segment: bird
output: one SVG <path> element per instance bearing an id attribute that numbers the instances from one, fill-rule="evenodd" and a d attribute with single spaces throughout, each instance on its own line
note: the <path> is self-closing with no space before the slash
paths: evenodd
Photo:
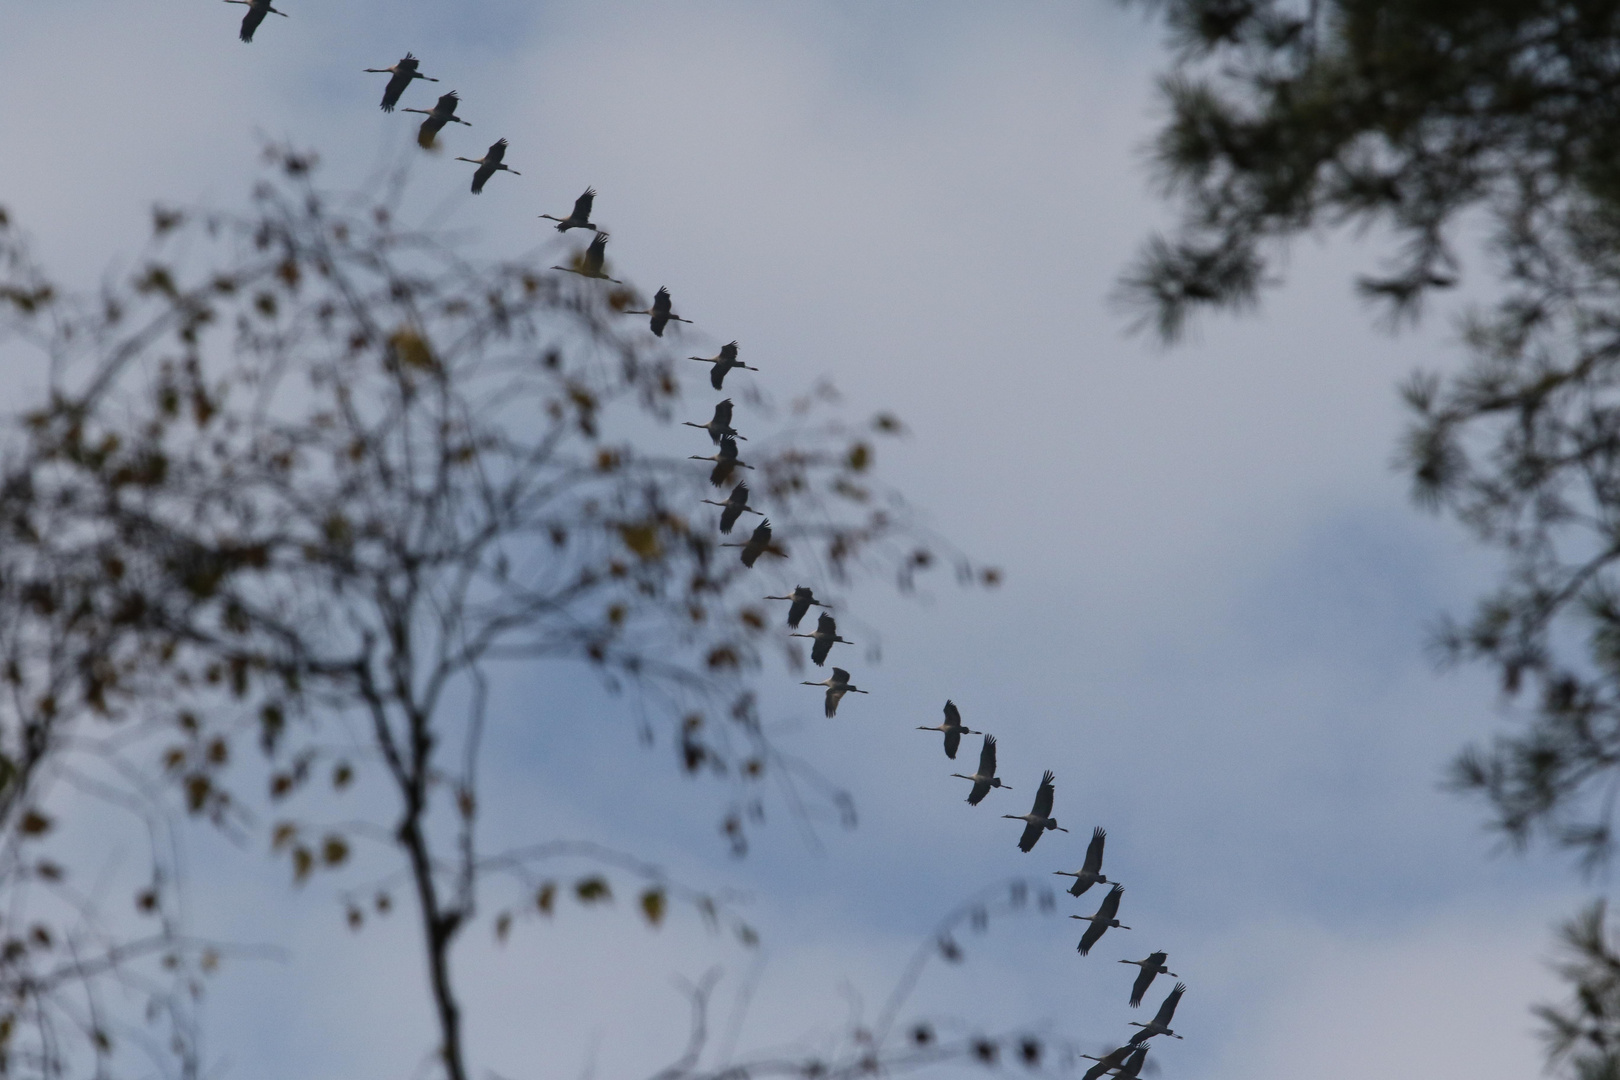
<path id="1" fill-rule="evenodd" d="M 1127 1057 L 1131 1056 L 1136 1048 L 1129 1043 L 1109 1052 L 1100 1058 L 1092 1055 L 1081 1055 L 1081 1056 L 1099 1063 L 1084 1073 L 1083 1080 L 1098 1080 L 1102 1077 L 1119 1069 Z"/>
<path id="2" fill-rule="evenodd" d="M 1106 836 L 1106 831 L 1101 827 L 1095 827 L 1089 843 L 1082 868 L 1075 872 L 1055 871 L 1055 875 L 1075 877 L 1077 881 L 1068 889 L 1069 894 L 1078 897 L 1088 890 L 1095 883 L 1109 883 L 1107 877 L 1101 874 L 1101 867 Z"/>
<path id="3" fill-rule="evenodd" d="M 1091 948 L 1101 938 L 1108 928 L 1113 927 L 1124 929 L 1132 929 L 1120 922 L 1117 917 L 1118 907 L 1124 890 L 1122 885 L 1115 883 L 1102 901 L 1097 912 L 1089 916 L 1071 914 L 1070 918 L 1090 921 L 1091 924 L 1084 933 L 1077 947 L 1082 956 L 1088 955 Z"/>
<path id="4" fill-rule="evenodd" d="M 440 97 L 432 109 L 427 110 L 406 107 L 403 111 L 418 113 L 426 116 L 420 127 L 417 141 L 423 149 L 431 148 L 434 144 L 438 133 L 446 124 L 452 122 L 472 127 L 470 123 L 454 115 L 459 99 L 457 91 L 450 91 Z"/>
<path id="5" fill-rule="evenodd" d="M 504 138 L 500 138 L 488 148 L 485 156 L 480 159 L 473 159 L 457 156 L 455 160 L 476 164 L 480 167 L 475 171 L 471 186 L 472 194 L 480 194 L 488 180 L 499 171 L 507 171 L 517 175 L 522 175 L 503 163 L 503 158 L 509 142 Z"/>
<path id="6" fill-rule="evenodd" d="M 1149 1048 L 1147 1044 L 1135 1045 L 1134 1050 L 1115 1074 L 1116 1080 L 1135 1080 L 1139 1075 Z"/>
<path id="7" fill-rule="evenodd" d="M 597 230 L 589 246 L 583 253 L 576 255 L 573 266 L 553 265 L 551 269 L 563 270 L 586 277 L 622 284 L 620 280 L 609 277 L 604 270 L 605 250 L 610 234 Z"/>
<path id="8" fill-rule="evenodd" d="M 698 424 L 694 422 L 682 422 L 684 426 L 690 426 L 708 431 L 713 443 L 719 443 L 722 436 L 728 436 L 744 441 L 748 441 L 731 426 L 733 410 L 733 400 L 728 398 L 716 404 L 713 417 L 706 424 Z"/>
<path id="9" fill-rule="evenodd" d="M 1048 770 L 1044 774 L 1030 813 L 1025 815 L 1004 815 L 1002 817 L 1025 821 L 1026 825 L 1018 844 L 1019 848 L 1026 853 L 1032 850 L 1044 831 L 1048 830 L 1069 831 L 1058 826 L 1056 819 L 1050 816 L 1054 795 L 1054 774 Z"/>
<path id="10" fill-rule="evenodd" d="M 440 81 L 422 74 L 418 71 L 419 62 L 409 51 L 405 57 L 389 68 L 381 69 L 363 69 L 368 73 L 388 73 L 392 76 L 385 88 L 380 108 L 386 112 L 393 112 L 404 91 L 408 88 L 412 81 L 418 79 L 434 82 Z"/>
<path id="11" fill-rule="evenodd" d="M 743 363 L 737 359 L 738 349 L 738 342 L 733 340 L 721 348 L 720 352 L 715 358 L 705 358 L 693 356 L 688 359 L 715 364 L 711 372 L 711 384 L 716 391 L 722 389 L 725 375 L 733 368 L 755 371 L 760 370 Z"/>
<path id="12" fill-rule="evenodd" d="M 809 634 L 793 633 L 788 636 L 814 639 L 811 655 L 812 661 L 818 666 L 823 666 L 833 643 L 853 644 L 838 635 L 835 621 L 832 615 L 824 613 L 819 616 L 817 630 Z"/>
<path id="13" fill-rule="evenodd" d="M 270 0 L 224 0 L 228 3 L 241 4 L 249 8 L 242 20 L 239 37 L 241 41 L 251 43 L 255 32 L 269 12 L 287 17 L 286 13 L 273 8 Z"/>
<path id="14" fill-rule="evenodd" d="M 1163 951 L 1157 951 L 1140 961 L 1119 960 L 1120 963 L 1141 967 L 1141 972 L 1137 977 L 1132 988 L 1129 1004 L 1134 1008 L 1139 1007 L 1143 997 L 1158 974 L 1167 974 L 1173 977 L 1178 977 L 1175 972 L 1170 972 L 1165 965 L 1168 954 Z"/>
<path id="15" fill-rule="evenodd" d="M 1177 1034 L 1169 1027 L 1178 1003 L 1187 988 L 1185 983 L 1178 982 L 1163 1002 L 1153 1020 L 1147 1024 L 1142 1024 L 1132 1021 L 1131 1025 L 1142 1029 L 1133 1035 L 1130 1041 L 1132 1045 L 1140 1043 L 1156 1035 L 1167 1035 L 1179 1039 L 1184 1038 Z"/>
<path id="16" fill-rule="evenodd" d="M 850 684 L 848 671 L 835 667 L 828 679 L 818 682 L 803 681 L 803 685 L 826 687 L 825 714 L 829 719 L 835 716 L 839 702 L 847 692 L 869 693 Z"/>
<path id="17" fill-rule="evenodd" d="M 812 588 L 798 585 L 790 596 L 768 596 L 763 599 L 770 600 L 788 600 L 792 602 L 787 617 L 787 624 L 790 628 L 797 629 L 803 617 L 811 606 L 828 608 L 814 599 Z"/>
<path id="18" fill-rule="evenodd" d="M 974 784 L 966 801 L 971 805 L 977 805 L 992 788 L 1004 788 L 1011 791 L 995 774 L 996 768 L 996 741 L 994 735 L 985 735 L 981 751 L 978 769 L 975 775 L 951 774 L 957 778 L 969 779 Z"/>
<path id="19" fill-rule="evenodd" d="M 567 218 L 560 218 L 547 214 L 542 214 L 538 217 L 558 222 L 556 229 L 561 233 L 573 228 L 582 228 L 597 232 L 601 231 L 589 221 L 596 190 L 592 187 L 588 187 L 585 192 L 576 199 L 573 210 Z"/>
<path id="20" fill-rule="evenodd" d="M 962 725 L 958 708 L 948 699 L 944 707 L 945 722 L 940 725 L 930 726 L 918 726 L 917 730 L 944 732 L 944 749 L 948 758 L 954 760 L 959 747 L 961 736 L 965 734 L 980 734 Z"/>
<path id="21" fill-rule="evenodd" d="M 746 483 L 739 483 L 733 489 L 725 502 L 718 502 L 711 500 L 701 500 L 706 504 L 723 507 L 719 525 L 720 531 L 728 535 L 743 512 L 764 516 L 760 512 L 748 506 L 749 492 Z"/>
<path id="22" fill-rule="evenodd" d="M 720 439 L 719 450 L 715 455 L 707 456 L 691 455 L 690 459 L 716 462 L 710 476 L 710 481 L 713 486 L 720 487 L 737 467 L 753 469 L 738 458 L 738 450 L 735 439 L 727 434 Z"/>
<path id="23" fill-rule="evenodd" d="M 745 567 L 752 568 L 758 557 L 770 548 L 772 533 L 769 520 L 765 519 L 756 528 L 748 541 L 744 543 L 730 543 L 719 545 L 726 547 L 742 547 L 741 560 Z"/>
<path id="24" fill-rule="evenodd" d="M 660 287 L 655 295 L 652 305 L 649 309 L 624 311 L 623 314 L 634 315 L 650 315 L 650 329 L 655 336 L 662 337 L 666 325 L 671 321 L 690 324 L 691 320 L 682 318 L 672 312 L 670 294 L 667 287 Z"/>

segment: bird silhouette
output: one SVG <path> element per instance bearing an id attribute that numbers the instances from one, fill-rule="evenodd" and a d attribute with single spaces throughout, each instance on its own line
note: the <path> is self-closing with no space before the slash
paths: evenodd
<path id="1" fill-rule="evenodd" d="M 749 540 L 744 543 L 728 543 L 719 545 L 725 547 L 742 547 L 741 560 L 745 567 L 752 568 L 759 556 L 770 549 L 772 534 L 769 520 L 765 519 L 757 526 Z"/>
<path id="2" fill-rule="evenodd" d="M 832 615 L 823 613 L 819 616 L 817 630 L 810 634 L 794 633 L 788 636 L 795 637 L 810 638 L 814 640 L 811 653 L 812 661 L 818 666 L 823 666 L 834 643 L 852 643 L 838 636 L 835 620 Z"/>
<path id="3" fill-rule="evenodd" d="M 476 164 L 480 167 L 474 173 L 471 188 L 472 194 L 480 194 L 488 180 L 499 171 L 507 171 L 515 175 L 522 175 L 503 163 L 504 155 L 509 143 L 505 138 L 500 138 L 488 148 L 485 156 L 479 160 L 458 156 L 455 160 Z"/>
<path id="4" fill-rule="evenodd" d="M 1145 994 L 1158 974 L 1166 974 L 1172 977 L 1178 977 L 1175 972 L 1170 972 L 1165 965 L 1168 954 L 1163 951 L 1157 951 L 1140 961 L 1119 960 L 1118 962 L 1139 967 L 1141 971 L 1134 981 L 1129 1002 L 1132 1008 L 1139 1007 Z"/>
<path id="5" fill-rule="evenodd" d="M 609 234 L 598 230 L 586 250 L 575 257 L 573 266 L 553 265 L 551 269 L 561 270 L 590 278 L 622 284 L 618 279 L 611 278 L 604 270 L 606 244 L 609 239 Z"/>
<path id="6" fill-rule="evenodd" d="M 715 358 L 705 358 L 693 356 L 688 359 L 714 364 L 710 378 L 713 389 L 722 390 L 725 376 L 733 367 L 751 371 L 759 370 L 738 360 L 738 342 L 734 340 L 723 346 Z"/>
<path id="7" fill-rule="evenodd" d="M 944 749 L 948 758 L 954 760 L 959 747 L 961 736 L 965 734 L 979 734 L 962 725 L 958 708 L 948 699 L 944 707 L 945 722 L 934 726 L 918 726 L 917 730 L 944 732 Z"/>
<path id="8" fill-rule="evenodd" d="M 667 324 L 671 321 L 690 324 L 691 320 L 684 319 L 673 313 L 671 296 L 667 288 L 659 287 L 650 308 L 641 310 L 627 310 L 622 314 L 635 315 L 650 315 L 650 330 L 655 336 L 662 337 Z"/>
<path id="9" fill-rule="evenodd" d="M 1169 1027 L 1180 999 L 1187 989 L 1184 983 L 1178 982 L 1163 1002 L 1153 1020 L 1146 1024 L 1129 1022 L 1142 1029 L 1132 1036 L 1130 1042 L 1134 1045 L 1160 1034 L 1166 1035 L 1179 1039 L 1183 1038 Z"/>
<path id="10" fill-rule="evenodd" d="M 244 15 L 240 28 L 239 37 L 242 42 L 251 43 L 255 33 L 267 14 L 273 13 L 284 17 L 288 17 L 285 13 L 273 8 L 270 0 L 224 0 L 224 2 L 244 5 L 249 9 Z"/>
<path id="11" fill-rule="evenodd" d="M 691 455 L 689 459 L 711 461 L 716 463 L 710 474 L 711 485 L 718 487 L 724 484 L 736 468 L 754 468 L 739 460 L 736 439 L 728 435 L 720 439 L 719 449 L 715 455 L 705 456 Z"/>
<path id="12" fill-rule="evenodd" d="M 1089 843 L 1082 868 L 1075 872 L 1055 871 L 1055 875 L 1075 877 L 1076 881 L 1068 890 L 1069 894 L 1078 897 L 1087 891 L 1093 884 L 1108 883 L 1109 879 L 1101 874 L 1101 867 L 1104 851 L 1106 832 L 1102 827 L 1095 827 Z"/>
<path id="13" fill-rule="evenodd" d="M 598 227 L 589 221 L 596 192 L 595 188 L 587 188 L 585 192 L 577 198 L 573 209 L 567 218 L 560 218 L 547 214 L 540 214 L 539 217 L 557 222 L 556 231 L 565 232 L 573 228 L 584 228 L 598 233 Z"/>
<path id="14" fill-rule="evenodd" d="M 1011 791 L 995 774 L 996 770 L 996 741 L 994 735 L 985 735 L 981 750 L 980 761 L 977 771 L 974 775 L 952 774 L 953 777 L 967 779 L 974 782 L 966 801 L 971 805 L 977 805 L 992 788 L 1002 788 Z"/>
<path id="15" fill-rule="evenodd" d="M 1025 821 L 1026 825 L 1018 844 L 1019 848 L 1026 853 L 1030 852 L 1045 830 L 1069 831 L 1058 826 L 1056 819 L 1050 816 L 1055 792 L 1053 784 L 1055 777 L 1051 771 L 1046 771 L 1037 792 L 1031 812 L 1025 815 L 1004 815 L 1002 817 Z"/>
<path id="16" fill-rule="evenodd" d="M 1082 956 L 1088 955 L 1091 948 L 1109 928 L 1132 929 L 1120 922 L 1117 917 L 1118 908 L 1124 890 L 1122 886 L 1116 883 L 1102 901 L 1097 912 L 1090 916 L 1070 915 L 1071 918 L 1089 921 L 1091 925 L 1086 929 L 1077 948 Z"/>
<path id="17" fill-rule="evenodd" d="M 382 69 L 363 69 L 368 73 L 390 73 L 391 77 L 386 86 L 381 103 L 382 111 L 393 112 L 404 91 L 409 87 L 413 80 L 420 79 L 436 83 L 440 80 L 423 75 L 418 71 L 419 61 L 409 51 L 406 56 L 390 67 Z"/>
<path id="18" fill-rule="evenodd" d="M 749 491 L 745 483 L 739 483 L 732 490 L 726 501 L 702 500 L 705 504 L 723 507 L 719 525 L 721 533 L 728 535 L 743 512 L 764 516 L 760 512 L 748 506 Z"/>
<path id="19" fill-rule="evenodd" d="M 840 701 L 846 693 L 852 692 L 866 694 L 867 691 L 861 690 L 850 683 L 848 672 L 843 669 L 834 667 L 828 679 L 818 682 L 803 681 L 803 685 L 826 687 L 825 704 L 825 715 L 829 718 L 834 717 Z"/>
<path id="20" fill-rule="evenodd" d="M 459 99 L 457 91 L 451 91 L 440 96 L 433 108 L 425 110 L 408 107 L 400 111 L 418 113 L 427 117 L 420 126 L 417 141 L 422 148 L 427 149 L 432 147 L 440 130 L 448 123 L 455 123 L 472 127 L 470 123 L 454 115 Z"/>
<path id="21" fill-rule="evenodd" d="M 713 416 L 710 421 L 704 424 L 698 424 L 694 422 L 682 422 L 684 426 L 691 426 L 708 432 L 712 442 L 719 443 L 722 436 L 729 436 L 746 442 L 746 437 L 741 436 L 732 426 L 733 404 L 732 399 L 728 398 L 716 404 Z"/>
<path id="22" fill-rule="evenodd" d="M 812 589 L 798 585 L 790 596 L 768 596 L 763 599 L 770 600 L 788 600 L 792 602 L 787 617 L 787 625 L 795 630 L 811 606 L 826 608 L 827 606 L 815 600 Z"/>

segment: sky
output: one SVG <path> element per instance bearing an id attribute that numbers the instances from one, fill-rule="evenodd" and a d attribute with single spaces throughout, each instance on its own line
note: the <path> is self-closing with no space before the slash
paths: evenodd
<path id="1" fill-rule="evenodd" d="M 943 535 L 1007 575 L 1000 590 L 852 597 L 883 647 L 856 680 L 872 691 L 824 722 L 810 689 L 766 686 L 770 714 L 795 720 L 786 741 L 853 792 L 861 825 L 807 842 L 790 821 L 774 822 L 739 862 L 716 836 L 714 795 L 681 779 L 579 671 L 558 666 L 511 672 L 496 690 L 506 717 L 491 753 L 496 831 L 513 837 L 591 839 L 638 853 L 705 887 L 737 889 L 764 938 L 761 962 L 681 913 L 653 932 L 625 904 L 522 926 L 504 947 L 474 935 L 458 958 L 478 1076 L 645 1076 L 680 1053 L 687 1017 L 678 982 L 720 965 L 727 1036 L 739 1049 L 810 1044 L 841 1025 L 856 1000 L 870 1013 L 939 917 L 989 881 L 1079 865 L 1092 824 L 1108 827 L 1108 874 L 1127 884 L 1126 923 L 1085 959 L 1072 949 L 1081 924 L 1036 916 L 993 925 L 959 967 L 930 969 L 916 999 L 919 1012 L 1071 1035 L 1099 1048 L 1127 1034 L 1129 971 L 1114 962 L 1163 947 L 1190 988 L 1176 1020 L 1185 1041 L 1155 1040 L 1160 1076 L 1255 1080 L 1382 1075 L 1525 1077 L 1540 1066 L 1527 1005 L 1552 994 L 1550 925 L 1600 890 L 1555 855 L 1501 853 L 1476 807 L 1438 789 L 1449 755 L 1512 720 L 1482 672 L 1435 673 L 1424 650 L 1427 629 L 1488 585 L 1494 567 L 1456 527 L 1413 508 L 1390 462 L 1402 422 L 1395 386 L 1410 370 L 1456 363 L 1455 333 L 1443 310 L 1399 338 L 1377 332 L 1348 283 L 1377 258 L 1376 241 L 1326 234 L 1299 243 L 1257 318 L 1206 320 L 1192 340 L 1167 351 L 1131 334 L 1108 293 L 1139 241 L 1169 220 L 1144 168 L 1164 45 L 1150 22 L 1105 0 L 1010 4 L 477 2 L 283 0 L 250 46 L 235 40 L 242 8 L 201 0 L 58 0 L 5 6 L 0 67 L 12 108 L 0 113 L 0 200 L 59 277 L 89 288 L 139 250 L 153 203 L 238 205 L 252 185 L 265 138 L 315 149 L 339 189 L 415 152 L 413 118 L 378 112 L 383 68 L 411 49 L 474 123 L 413 173 L 413 207 L 496 255 L 550 242 L 537 213 L 563 214 L 588 183 L 613 231 L 615 265 L 647 288 L 669 284 L 698 341 L 741 339 L 779 400 L 831 378 L 855 411 L 895 410 L 910 430 L 879 462 Z M 192 914 L 205 931 L 285 947 L 286 961 L 228 965 L 209 990 L 209 1051 L 218 1077 L 416 1076 L 431 1039 L 416 947 L 402 918 L 350 934 L 329 886 L 287 887 L 284 866 L 194 833 Z M 1007 792 L 971 809 L 927 725 L 947 696 L 1000 741 Z M 1058 832 L 1024 856 L 1011 823 L 1045 768 L 1058 773 Z M 476 157 L 498 135 L 521 177 L 497 176 L 476 200 L 453 153 Z M 38 382 L 17 370 L 7 400 L 24 403 Z M 1059 909 L 1091 912 L 1096 892 Z"/>

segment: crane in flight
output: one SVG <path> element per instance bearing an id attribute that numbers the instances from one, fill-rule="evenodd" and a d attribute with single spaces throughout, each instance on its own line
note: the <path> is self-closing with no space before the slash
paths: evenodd
<path id="1" fill-rule="evenodd" d="M 456 91 L 451 91 L 440 96 L 433 108 L 426 110 L 406 107 L 403 111 L 423 114 L 426 118 L 420 126 L 417 141 L 422 148 L 429 149 L 434 146 L 438 133 L 447 123 L 456 123 L 472 127 L 470 123 L 454 115 L 460 98 Z"/>
<path id="2" fill-rule="evenodd" d="M 948 758 L 955 760 L 962 734 L 981 734 L 967 728 L 961 722 L 959 711 L 951 700 L 947 700 L 944 707 L 944 723 L 933 726 L 918 726 L 917 730 L 944 732 L 944 749 Z"/>
<path id="3" fill-rule="evenodd" d="M 1137 1048 L 1129 1043 L 1109 1052 L 1102 1057 L 1086 1054 L 1080 1056 L 1098 1062 L 1084 1074 L 1083 1080 L 1097 1080 L 1120 1069 L 1127 1058 L 1131 1056 Z"/>
<path id="4" fill-rule="evenodd" d="M 1034 800 L 1032 811 L 1025 815 L 1002 815 L 1006 818 L 1026 821 L 1018 846 L 1024 852 L 1030 852 L 1045 830 L 1069 831 L 1058 826 L 1056 819 L 1050 816 L 1055 792 L 1053 784 L 1054 774 L 1048 770 L 1044 774 Z"/>
<path id="5" fill-rule="evenodd" d="M 765 519 L 756 528 L 748 541 L 744 543 L 727 543 L 719 545 L 725 547 L 742 547 L 741 560 L 745 567 L 752 568 L 759 556 L 770 549 L 772 532 L 769 521 Z"/>
<path id="6" fill-rule="evenodd" d="M 662 337 L 665 328 L 669 322 L 686 323 L 691 325 L 691 320 L 684 319 L 673 313 L 671 295 L 666 287 L 660 287 L 656 293 L 650 308 L 642 310 L 627 310 L 622 314 L 633 315 L 650 315 L 650 329 L 655 336 Z"/>
<path id="7" fill-rule="evenodd" d="M 573 209 L 567 218 L 560 218 L 547 214 L 540 214 L 539 217 L 557 222 L 556 229 L 560 232 L 565 232 L 572 228 L 582 228 L 597 232 L 601 231 L 589 221 L 596 191 L 593 187 L 589 187 L 577 198 Z"/>
<path id="8" fill-rule="evenodd" d="M 1146 1024 L 1129 1022 L 1142 1029 L 1133 1035 L 1130 1041 L 1132 1045 L 1144 1042 L 1151 1037 L 1163 1034 L 1179 1039 L 1184 1038 L 1176 1033 L 1169 1027 L 1179 1001 L 1187 988 L 1184 983 L 1178 982 L 1163 1002 L 1153 1020 Z"/>
<path id="9" fill-rule="evenodd" d="M 590 278 L 609 281 L 619 285 L 624 283 L 607 275 L 604 268 L 606 245 L 609 239 L 609 234 L 598 230 L 586 250 L 575 257 L 573 266 L 553 265 L 551 269 L 561 270 Z"/>
<path id="10" fill-rule="evenodd" d="M 738 358 L 738 342 L 733 340 L 722 347 L 718 355 L 712 359 L 693 356 L 688 359 L 714 364 L 710 378 L 713 389 L 722 390 L 725 376 L 733 367 L 751 371 L 760 370 L 741 362 Z"/>
<path id="11" fill-rule="evenodd" d="M 1155 951 L 1142 961 L 1118 960 L 1123 964 L 1138 966 L 1141 970 L 1134 983 L 1129 1002 L 1132 1008 L 1139 1007 L 1145 994 L 1158 974 L 1166 974 L 1174 978 L 1179 977 L 1165 966 L 1168 954 L 1163 951 Z"/>
<path id="12" fill-rule="evenodd" d="M 719 448 L 716 454 L 708 456 L 691 455 L 689 459 L 711 461 L 716 463 L 710 474 L 710 483 L 716 487 L 722 486 L 736 468 L 754 468 L 739 459 L 736 441 L 731 435 L 721 436 Z"/>
<path id="13" fill-rule="evenodd" d="M 811 650 L 812 661 L 818 666 L 823 666 L 834 643 L 854 643 L 840 637 L 837 632 L 835 619 L 832 615 L 824 613 L 819 616 L 817 629 L 810 634 L 793 633 L 788 636 L 814 639 L 814 643 Z"/>
<path id="14" fill-rule="evenodd" d="M 242 42 L 252 43 L 255 32 L 268 14 L 272 13 L 287 17 L 286 13 L 273 8 L 270 0 L 224 0 L 228 3 L 241 4 L 248 7 L 241 24 L 239 36 Z"/>
<path id="15" fill-rule="evenodd" d="M 1068 890 L 1069 894 L 1077 897 L 1083 894 L 1094 884 L 1110 882 L 1101 872 L 1106 832 L 1102 827 L 1095 827 L 1089 843 L 1082 868 L 1075 872 L 1055 871 L 1055 875 L 1075 877 L 1076 881 Z"/>
<path id="16" fill-rule="evenodd" d="M 825 701 L 825 715 L 829 718 L 834 717 L 840 701 L 846 693 L 851 692 L 866 694 L 867 692 L 856 687 L 849 682 L 849 673 L 843 669 L 835 667 L 828 679 L 818 682 L 803 681 L 801 684 L 826 688 Z"/>
<path id="17" fill-rule="evenodd" d="M 1091 948 L 1101 938 L 1108 928 L 1115 927 L 1128 930 L 1132 928 L 1121 923 L 1117 917 L 1119 904 L 1124 890 L 1122 885 L 1115 883 L 1102 901 L 1097 912 L 1089 916 L 1071 914 L 1071 918 L 1089 921 L 1091 925 L 1086 929 L 1077 947 L 1082 956 L 1088 955 Z"/>
<path id="18" fill-rule="evenodd" d="M 787 600 L 791 602 L 787 618 L 787 625 L 795 630 L 811 606 L 827 608 L 827 606 L 814 599 L 812 589 L 804 586 L 797 586 L 790 596 L 768 596 L 763 598 L 769 600 Z"/>
<path id="19" fill-rule="evenodd" d="M 992 788 L 1004 788 L 1010 790 L 996 775 L 996 741 L 994 735 L 985 735 L 981 750 L 979 765 L 975 775 L 951 774 L 955 778 L 969 779 L 974 784 L 966 801 L 971 805 L 977 805 Z"/>
<path id="20" fill-rule="evenodd" d="M 471 188 L 472 194 L 480 194 L 488 180 L 499 171 L 507 171 L 517 176 L 522 174 L 504 164 L 504 157 L 508 144 L 506 138 L 500 138 L 488 148 L 485 156 L 479 159 L 474 159 L 458 156 L 455 160 L 476 164 L 480 167 L 474 173 Z"/>
<path id="21" fill-rule="evenodd" d="M 719 526 L 721 533 L 729 534 L 740 516 L 745 512 L 763 516 L 762 513 L 748 506 L 749 492 L 746 483 L 739 483 L 733 488 L 726 501 L 702 500 L 705 504 L 718 506 L 723 508 Z"/>
<path id="22" fill-rule="evenodd" d="M 408 52 L 405 57 L 389 68 L 381 69 L 363 69 L 367 73 L 389 73 L 391 77 L 386 86 L 381 104 L 382 111 L 393 112 L 404 91 L 409 87 L 413 80 L 420 79 L 436 83 L 440 80 L 421 74 L 418 69 L 420 61 Z"/>
<path id="23" fill-rule="evenodd" d="M 728 398 L 716 404 L 714 414 L 710 421 L 704 424 L 698 424 L 694 422 L 682 422 L 684 426 L 690 426 L 707 431 L 713 443 L 718 443 L 723 435 L 744 441 L 746 437 L 741 436 L 732 426 L 733 404 L 732 399 Z"/>

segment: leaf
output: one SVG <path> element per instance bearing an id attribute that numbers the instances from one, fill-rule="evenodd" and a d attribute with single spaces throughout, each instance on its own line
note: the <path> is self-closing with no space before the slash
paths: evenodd
<path id="1" fill-rule="evenodd" d="M 660 888 L 649 888 L 640 895 L 640 905 L 643 913 L 649 923 L 655 927 L 660 925 L 665 914 L 666 906 L 666 899 L 664 891 Z"/>
<path id="2" fill-rule="evenodd" d="M 314 854 L 307 847 L 299 846 L 292 851 L 292 857 L 294 881 L 300 884 L 307 879 L 314 866 Z"/>
<path id="3" fill-rule="evenodd" d="M 331 834 L 324 839 L 322 849 L 322 857 L 325 864 L 329 867 L 335 867 L 344 863 L 348 858 L 350 851 L 349 845 L 341 835 Z"/>
<path id="4" fill-rule="evenodd" d="M 619 532 L 627 548 L 644 560 L 652 560 L 661 556 L 662 550 L 656 526 L 646 523 L 620 524 Z"/>
<path id="5" fill-rule="evenodd" d="M 298 828 L 293 822 L 281 822 L 276 825 L 272 833 L 272 851 L 278 851 L 297 836 Z"/>
<path id="6" fill-rule="evenodd" d="M 497 916 L 494 926 L 495 935 L 498 942 L 504 943 L 509 935 L 512 923 L 512 914 L 508 911 L 503 911 Z"/>
<path id="7" fill-rule="evenodd" d="M 419 332 L 409 327 L 402 327 L 387 339 L 392 356 L 400 363 L 420 370 L 435 371 L 438 365 L 427 342 Z"/>
<path id="8" fill-rule="evenodd" d="M 335 790 L 345 790 L 353 780 L 353 768 L 346 762 L 340 762 L 334 768 L 332 776 L 332 784 Z"/>
<path id="9" fill-rule="evenodd" d="M 538 890 L 536 896 L 536 906 L 543 915 L 550 916 L 553 912 L 557 890 L 554 882 L 546 882 Z"/>
<path id="10" fill-rule="evenodd" d="M 871 464 L 873 455 L 869 445 L 863 442 L 858 442 L 853 445 L 849 451 L 846 460 L 846 465 L 851 471 L 858 472 L 865 471 Z"/>
<path id="11" fill-rule="evenodd" d="M 43 835 L 51 829 L 53 825 L 52 819 L 36 810 L 30 809 L 24 813 L 19 821 L 18 830 L 24 837 L 38 837 Z"/>

